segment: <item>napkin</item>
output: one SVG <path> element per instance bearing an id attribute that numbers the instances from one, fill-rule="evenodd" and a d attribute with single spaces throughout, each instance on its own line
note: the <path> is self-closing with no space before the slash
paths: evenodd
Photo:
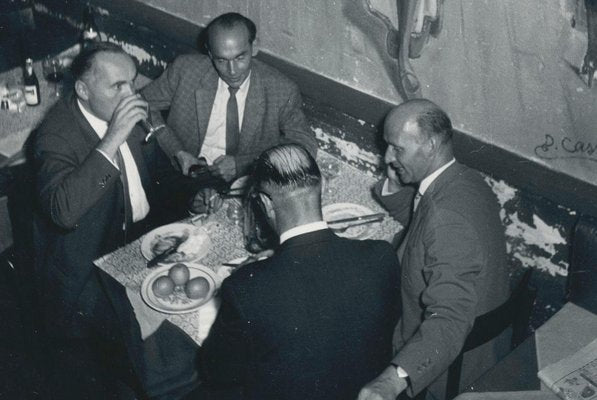
<path id="1" fill-rule="evenodd" d="M 197 338 L 196 338 L 200 346 L 208 335 L 211 328 L 216 318 L 218 310 L 220 305 L 220 301 L 219 297 L 215 296 L 202 306 L 199 309 Z"/>
<path id="2" fill-rule="evenodd" d="M 126 292 L 134 312 L 140 328 L 142 339 L 144 340 L 155 332 L 166 318 L 165 315 L 148 307 L 141 298 L 140 294 L 127 287 Z"/>

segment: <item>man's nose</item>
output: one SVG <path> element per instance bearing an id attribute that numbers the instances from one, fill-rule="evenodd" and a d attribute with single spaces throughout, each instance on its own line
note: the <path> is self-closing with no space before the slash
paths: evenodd
<path id="1" fill-rule="evenodd" d="M 122 93 L 127 96 L 129 96 L 135 93 L 136 92 L 134 87 L 133 83 L 129 83 L 125 85 L 123 85 Z"/>
<path id="2" fill-rule="evenodd" d="M 384 161 L 387 165 L 388 164 L 395 161 L 396 160 L 393 151 L 389 148 L 387 148 L 384 157 Z"/>
<path id="3" fill-rule="evenodd" d="M 228 63 L 228 70 L 230 75 L 234 75 L 236 72 L 237 67 L 236 69 L 235 61 L 234 60 L 230 60 Z"/>

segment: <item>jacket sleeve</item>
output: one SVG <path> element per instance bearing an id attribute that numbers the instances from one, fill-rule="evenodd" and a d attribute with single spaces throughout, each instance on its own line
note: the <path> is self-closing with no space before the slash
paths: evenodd
<path id="1" fill-rule="evenodd" d="M 479 242 L 479 236 L 463 215 L 447 210 L 430 210 L 433 214 L 432 220 L 438 222 L 423 230 L 423 245 L 425 249 L 423 272 L 423 277 L 427 285 L 420 298 L 424 308 L 423 320 L 418 330 L 399 351 L 393 360 L 408 373 L 411 383 L 408 389 L 409 396 L 414 396 L 426 387 L 445 371 L 458 354 L 474 322 L 478 297 L 476 290 L 479 280 L 485 278 L 483 267 L 486 263 L 483 244 Z"/>
<path id="2" fill-rule="evenodd" d="M 37 190 L 42 210 L 54 223 L 63 228 L 68 229 L 76 228 L 78 222 L 83 215 L 95 205 L 112 185 L 119 181 L 120 171 L 104 156 L 99 152 L 93 149 L 82 163 L 77 162 L 75 155 L 66 139 L 57 135 L 47 134 L 41 136 L 36 142 L 33 150 L 34 160 L 37 170 Z"/>
<path id="3" fill-rule="evenodd" d="M 225 281 L 221 289 L 221 304 L 215 321 L 208 336 L 202 345 L 199 355 L 199 369 L 202 380 L 211 386 L 243 385 L 249 366 L 249 334 L 248 330 L 249 322 L 243 316 L 239 306 L 237 306 L 232 288 Z"/>
<path id="4" fill-rule="evenodd" d="M 373 195 L 395 220 L 399 222 L 406 228 L 409 224 L 412 213 L 413 200 L 415 195 L 416 189 L 412 186 L 403 186 L 398 192 L 385 196 L 381 194 L 386 177 L 376 183 L 372 189 Z"/>
<path id="5" fill-rule="evenodd" d="M 166 125 L 161 112 L 169 109 L 181 79 L 180 71 L 184 68 L 183 62 L 181 58 L 177 58 L 157 79 L 150 83 L 141 90 L 142 96 L 149 102 L 150 114 L 154 126 L 165 125 L 164 131 L 159 133 L 157 139 L 166 154 L 170 157 L 174 157 L 179 151 L 184 150 L 184 145 L 178 136 Z"/>
<path id="6" fill-rule="evenodd" d="M 280 130 L 283 136 L 282 143 L 295 143 L 303 145 L 311 154 L 314 158 L 316 156 L 318 147 L 315 137 L 308 124 L 305 116 L 302 110 L 302 99 L 297 86 L 293 84 L 290 89 L 289 96 L 282 108 L 280 112 Z"/>

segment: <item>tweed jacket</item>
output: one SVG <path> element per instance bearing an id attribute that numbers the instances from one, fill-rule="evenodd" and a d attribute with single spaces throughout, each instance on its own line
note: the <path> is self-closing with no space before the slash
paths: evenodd
<path id="1" fill-rule="evenodd" d="M 200 353 L 200 369 L 205 381 L 215 386 L 240 385 L 247 399 L 294 399 L 327 400 L 356 398 L 360 388 L 384 369 L 392 358 L 392 334 L 399 314 L 399 265 L 393 248 L 387 242 L 370 240 L 360 241 L 341 238 L 326 229 L 296 236 L 283 243 L 271 258 L 244 267 L 225 280 L 221 289 L 221 309 Z"/>
<path id="2" fill-rule="evenodd" d="M 385 207 L 407 220 L 407 232 L 398 250 L 398 254 L 402 267 L 401 279 L 402 315 L 395 333 L 394 345 L 397 352 L 393 361 L 408 372 L 410 380 L 409 395 L 415 395 L 435 381 L 444 373 L 460 351 L 476 317 L 497 307 L 506 301 L 509 295 L 509 284 L 506 266 L 506 251 L 504 231 L 499 215 L 498 205 L 494 194 L 478 173 L 456 162 L 437 177 L 424 194 L 412 218 L 404 209 L 411 211 L 414 190 L 405 190 L 389 196 L 381 196 L 382 181 L 373 189 Z M 437 398 L 443 398 L 443 384 L 430 388 Z M 470 359 L 467 366 L 479 370 L 481 366 Z"/>
<path id="3" fill-rule="evenodd" d="M 173 156 L 182 149 L 195 155 L 199 153 L 204 140 L 218 84 L 218 75 L 209 57 L 197 54 L 178 56 L 161 76 L 142 90 L 142 94 L 149 103 L 153 119 L 160 121 L 162 115 L 158 111 L 169 110 L 166 130 L 158 136 L 158 140 L 169 156 Z M 297 85 L 273 68 L 253 58 L 251 70 L 250 82 L 240 134 L 239 150 L 235 157 L 238 175 L 242 175 L 261 152 L 274 145 L 291 142 L 301 144 L 315 156 L 317 144 L 301 109 L 302 101 Z"/>

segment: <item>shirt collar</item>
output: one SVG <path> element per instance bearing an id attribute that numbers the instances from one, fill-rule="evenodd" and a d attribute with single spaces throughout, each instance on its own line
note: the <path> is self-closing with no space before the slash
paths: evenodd
<path id="1" fill-rule="evenodd" d="M 239 88 L 238 93 L 237 91 L 236 95 L 238 99 L 238 96 L 246 96 L 247 93 L 250 85 L 251 72 L 249 72 L 249 74 L 245 80 L 241 85 Z M 228 93 L 228 84 L 218 77 L 218 91 Z"/>
<path id="2" fill-rule="evenodd" d="M 284 242 L 293 237 L 312 232 L 325 229 L 329 228 L 325 221 L 317 221 L 315 222 L 309 223 L 297 226 L 288 230 L 284 232 L 280 235 L 280 245 Z"/>
<path id="3" fill-rule="evenodd" d="M 78 98 L 77 100 L 77 104 L 83 115 L 100 138 L 101 140 L 105 134 L 108 128 L 108 123 L 102 120 L 91 113 L 85 109 L 85 108 L 82 104 Z"/>
<path id="4" fill-rule="evenodd" d="M 441 167 L 436 170 L 431 174 L 422 180 L 419 186 L 418 191 L 422 196 L 425 193 L 428 188 L 438 176 L 450 166 L 455 163 L 455 158 L 452 158 L 452 160 L 445 164 Z"/>

